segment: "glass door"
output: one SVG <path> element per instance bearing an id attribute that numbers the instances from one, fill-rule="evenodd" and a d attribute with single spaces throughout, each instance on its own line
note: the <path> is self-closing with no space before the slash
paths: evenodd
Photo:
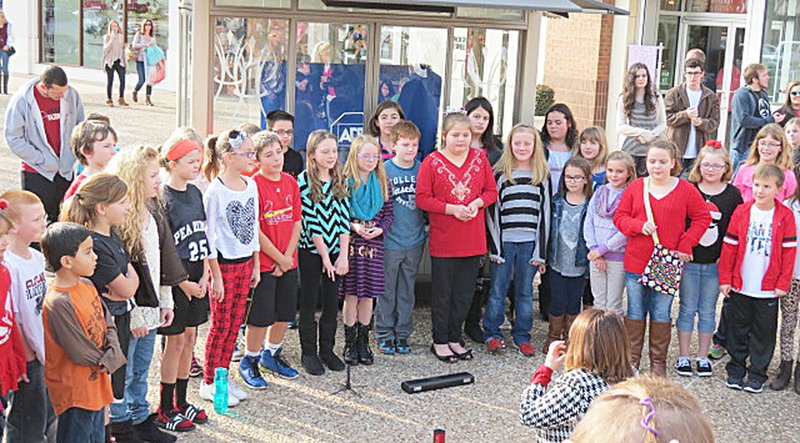
<path id="1" fill-rule="evenodd" d="M 720 126 L 715 137 L 725 144 L 729 135 L 730 123 L 730 104 L 734 91 L 740 87 L 742 76 L 742 60 L 745 29 L 738 24 L 713 24 L 709 25 L 707 21 L 702 22 L 691 20 L 685 20 L 681 26 L 680 49 L 677 55 L 680 60 L 689 49 L 698 48 L 702 49 L 706 55 L 706 61 L 704 85 L 716 92 L 720 101 Z M 675 83 L 680 84 L 681 76 L 676 76 Z M 682 71 L 682 62 L 679 70 Z"/>

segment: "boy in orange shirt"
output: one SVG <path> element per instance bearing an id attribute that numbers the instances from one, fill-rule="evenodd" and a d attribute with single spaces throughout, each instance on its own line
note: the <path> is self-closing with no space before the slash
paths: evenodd
<path id="1" fill-rule="evenodd" d="M 83 278 L 93 275 L 97 257 L 93 251 L 93 241 L 87 228 L 75 223 L 55 223 L 49 227 L 41 243 L 42 251 L 49 266 L 55 273 L 55 277 L 45 297 L 42 316 L 45 336 L 45 380 L 55 411 L 59 418 L 57 437 L 58 443 L 103 443 L 105 439 L 105 407 L 112 403 L 113 397 L 109 375 L 126 363 L 120 348 L 113 319 L 101 301 L 93 284 Z"/>

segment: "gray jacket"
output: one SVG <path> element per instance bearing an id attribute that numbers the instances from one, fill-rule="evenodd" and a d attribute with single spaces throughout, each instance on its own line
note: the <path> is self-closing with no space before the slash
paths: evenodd
<path id="1" fill-rule="evenodd" d="M 34 88 L 39 81 L 38 77 L 30 81 L 10 98 L 6 112 L 4 137 L 11 151 L 38 173 L 52 181 L 57 173 L 71 181 L 75 160 L 70 141 L 72 130 L 76 125 L 84 120 L 84 109 L 79 95 L 75 89 L 70 87 L 60 102 L 61 126 L 61 144 L 60 157 L 56 156 L 55 152 L 47 141 L 42 117 L 34 96 Z"/>

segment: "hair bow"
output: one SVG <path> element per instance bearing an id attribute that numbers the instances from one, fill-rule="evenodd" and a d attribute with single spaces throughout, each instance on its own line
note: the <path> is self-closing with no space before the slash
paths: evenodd
<path id="1" fill-rule="evenodd" d="M 456 114 L 467 115 L 467 111 L 462 108 L 456 108 L 448 106 L 445 110 L 443 114 L 444 118 L 452 114 Z"/>
<path id="2" fill-rule="evenodd" d="M 0 210 L 5 210 L 8 208 L 9 204 L 9 202 L 5 199 L 0 199 Z"/>
<path id="3" fill-rule="evenodd" d="M 716 149 L 722 149 L 723 147 L 721 141 L 717 140 L 707 140 L 705 145 Z"/>
<path id="4" fill-rule="evenodd" d="M 247 134 L 243 131 L 233 131 L 237 133 L 234 135 L 232 131 L 231 135 L 234 137 L 229 138 L 229 142 L 233 149 L 238 149 L 244 142 L 247 138 Z"/>

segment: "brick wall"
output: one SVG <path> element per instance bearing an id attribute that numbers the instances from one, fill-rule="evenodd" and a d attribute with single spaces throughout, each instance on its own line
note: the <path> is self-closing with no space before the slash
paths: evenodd
<path id="1" fill-rule="evenodd" d="M 605 123 L 609 76 L 613 19 L 611 15 L 587 14 L 573 14 L 568 18 L 552 18 L 548 20 L 545 59 L 544 83 L 554 89 L 556 102 L 566 103 L 574 113 L 579 129 L 594 125 L 604 127 Z"/>

